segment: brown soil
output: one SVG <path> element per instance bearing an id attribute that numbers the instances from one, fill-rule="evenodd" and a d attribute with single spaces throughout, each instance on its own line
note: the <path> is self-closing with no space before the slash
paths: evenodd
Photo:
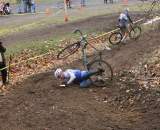
<path id="1" fill-rule="evenodd" d="M 105 59 L 110 63 L 114 70 L 115 77 L 112 83 L 103 88 L 97 88 L 92 86 L 86 89 L 81 89 L 77 86 L 75 86 L 64 88 L 59 87 L 56 79 L 54 79 L 52 72 L 44 73 L 32 76 L 17 86 L 13 86 L 13 89 L 6 95 L 0 98 L 0 129 L 6 129 L 25 130 L 29 129 L 34 130 L 36 129 L 41 130 L 160 130 L 160 91 L 156 90 L 141 88 L 137 82 L 128 80 L 127 78 L 132 78 L 132 74 L 119 73 L 123 70 L 129 70 L 135 65 L 139 63 L 144 54 L 151 52 L 160 46 L 160 38 L 159 40 L 160 33 L 153 31 L 149 33 L 152 38 L 153 39 L 147 40 L 148 34 L 143 35 L 138 41 L 132 41 L 129 43 L 114 48 L 113 50 L 104 52 Z M 80 62 L 76 61 L 69 67 L 81 66 Z M 72 24 L 70 29 L 78 26 L 76 25 Z M 121 80 L 123 77 L 127 77 L 125 81 Z M 86 21 L 86 26 L 90 25 Z M 102 19 L 103 22 L 105 16 L 103 16 Z M 106 18 L 105 20 L 106 24 L 108 22 Z M 81 27 L 81 23 L 79 23 L 79 27 Z"/>

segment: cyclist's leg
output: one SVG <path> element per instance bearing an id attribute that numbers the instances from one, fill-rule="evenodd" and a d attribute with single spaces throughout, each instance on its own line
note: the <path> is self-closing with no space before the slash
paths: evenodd
<path id="1" fill-rule="evenodd" d="M 123 27 L 123 34 L 122 32 L 123 35 L 122 42 L 126 42 L 125 41 L 129 34 L 129 26 L 127 22 L 126 22 Z"/>
<path id="2" fill-rule="evenodd" d="M 81 88 L 85 88 L 90 87 L 88 86 L 92 84 L 90 83 L 92 83 L 90 79 L 86 79 L 88 80 L 82 80 L 84 81 L 80 82 L 80 86 Z"/>
<path id="3" fill-rule="evenodd" d="M 84 80 L 88 79 L 92 76 L 101 72 L 102 72 L 104 71 L 100 69 L 95 71 L 89 71 L 91 72 L 87 71 L 82 71 L 81 74 L 81 79 Z"/>
<path id="4" fill-rule="evenodd" d="M 123 37 L 122 40 L 122 42 L 125 36 L 125 27 L 123 26 L 124 27 L 120 27 L 120 30 Z"/>

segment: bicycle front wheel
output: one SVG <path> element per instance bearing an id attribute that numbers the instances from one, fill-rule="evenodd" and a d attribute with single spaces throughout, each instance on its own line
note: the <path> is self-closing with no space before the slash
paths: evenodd
<path id="1" fill-rule="evenodd" d="M 135 40 L 139 38 L 141 34 L 141 27 L 139 26 L 134 26 L 136 27 L 132 27 L 134 28 L 130 31 L 129 36 L 131 39 Z"/>
<path id="2" fill-rule="evenodd" d="M 96 60 L 94 61 L 90 63 L 89 62 L 88 69 L 90 72 L 95 72 L 101 69 L 102 70 L 104 71 L 100 73 L 99 72 L 94 75 L 91 76 L 90 79 L 92 81 L 93 85 L 100 87 L 102 87 L 106 85 L 107 83 L 111 82 L 111 81 L 113 77 L 113 71 L 110 65 L 106 62 L 102 60 Z"/>
<path id="3" fill-rule="evenodd" d="M 80 42 L 75 42 L 77 43 L 74 43 L 66 47 L 59 52 L 57 56 L 57 59 L 64 59 L 75 53 L 80 47 Z"/>
<path id="4" fill-rule="evenodd" d="M 109 42 L 113 45 L 119 44 L 121 42 L 122 38 L 122 34 L 119 32 L 116 32 L 112 33 L 109 37 Z"/>

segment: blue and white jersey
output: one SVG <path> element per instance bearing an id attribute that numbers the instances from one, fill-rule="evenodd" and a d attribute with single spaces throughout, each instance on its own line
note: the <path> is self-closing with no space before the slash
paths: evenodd
<path id="1" fill-rule="evenodd" d="M 120 22 L 121 21 L 125 20 L 123 21 L 128 21 L 128 18 L 126 14 L 125 13 L 121 13 L 119 17 Z"/>
<path id="2" fill-rule="evenodd" d="M 132 21 L 129 15 L 128 11 L 124 11 L 124 12 L 120 14 L 119 19 L 119 24 L 121 27 L 125 26 L 129 23 L 132 22 Z"/>
<path id="3" fill-rule="evenodd" d="M 72 82 L 77 83 L 78 83 L 82 81 L 83 80 L 82 77 L 83 79 L 82 74 L 83 71 L 77 69 L 73 70 L 72 69 L 68 69 L 64 72 L 63 72 L 65 80 L 66 83 L 69 84 L 74 83 Z"/>

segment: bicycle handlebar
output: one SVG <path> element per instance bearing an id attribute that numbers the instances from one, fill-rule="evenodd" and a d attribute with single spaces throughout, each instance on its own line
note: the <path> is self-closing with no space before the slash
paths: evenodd
<path id="1" fill-rule="evenodd" d="M 98 51 L 101 58 L 102 52 L 100 51 L 95 47 L 88 42 L 86 38 L 83 34 L 80 29 L 76 28 L 78 29 L 76 29 L 72 32 L 75 33 L 79 32 L 81 36 L 81 41 L 80 42 L 84 40 L 85 42 L 84 49 L 88 44 L 97 51 Z"/>
<path id="2" fill-rule="evenodd" d="M 86 42 L 85 47 L 88 43 L 89 42 L 85 39 L 87 38 L 85 37 L 80 29 L 76 29 L 72 32 L 74 33 L 78 33 L 79 32 L 81 36 L 81 38 L 80 42 L 85 41 Z"/>
<path id="3" fill-rule="evenodd" d="M 83 34 L 80 29 L 75 29 L 73 33 L 75 33 L 79 32 L 82 38 L 83 36 Z"/>

